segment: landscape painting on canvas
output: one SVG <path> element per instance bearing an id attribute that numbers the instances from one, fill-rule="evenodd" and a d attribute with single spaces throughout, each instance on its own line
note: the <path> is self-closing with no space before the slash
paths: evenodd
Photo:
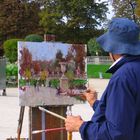
<path id="1" fill-rule="evenodd" d="M 22 106 L 28 106 L 51 105 L 68 105 L 81 102 L 79 99 L 80 92 L 84 92 L 86 83 L 87 82 L 86 77 L 85 69 L 86 65 L 86 51 L 85 45 L 79 44 L 70 44 L 50 42 L 44 42 L 40 43 L 34 42 L 18 42 L 18 51 L 19 79 L 19 104 Z"/>

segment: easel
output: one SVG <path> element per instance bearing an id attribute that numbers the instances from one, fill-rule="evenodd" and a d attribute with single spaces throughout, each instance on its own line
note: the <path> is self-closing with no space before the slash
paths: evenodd
<path id="1" fill-rule="evenodd" d="M 18 121 L 17 136 L 17 140 L 21 140 L 20 139 L 22 128 L 23 120 L 24 118 L 25 106 L 21 106 L 20 109 L 19 120 Z M 33 126 L 31 124 L 34 124 L 32 123 L 36 121 L 33 120 L 35 119 L 35 120 L 38 119 L 38 115 L 37 117 L 33 118 L 32 114 L 33 116 L 32 110 L 34 112 L 36 110 L 40 111 L 39 110 L 38 108 L 34 108 L 30 107 L 30 112 L 31 110 L 30 114 L 30 118 L 32 118 L 32 122 L 31 120 L 30 125 L 31 125 L 30 128 L 31 129 L 30 132 L 31 133 L 32 129 L 36 129 L 32 127 L 37 127 L 37 125 Z M 67 139 L 65 134 L 65 136 L 64 136 L 62 136 L 64 140 L 68 139 L 66 140 L 72 140 L 72 133 L 67 133 Z M 51 120 L 54 120 L 55 117 L 51 119 L 50 118 L 53 116 L 49 115 L 46 114 L 46 120 L 48 117 L 50 121 Z M 46 128 L 46 131 L 43 132 L 50 132 L 57 131 L 57 129 L 55 130 L 54 131 L 52 127 L 52 131 L 49 127 L 48 131 Z M 50 139 L 53 139 L 53 136 L 50 136 L 50 133 L 46 139 L 52 138 Z M 30 134 L 30 136 L 29 140 L 31 139 L 32 140 L 33 139 L 32 134 Z M 54 108 L 53 109 L 51 108 L 48 109 L 53 110 Z M 62 131 L 61 130 L 59 127 L 58 132 L 59 130 Z M 63 135 L 63 133 L 61 132 L 62 134 Z M 64 111 L 66 111 L 65 109 Z"/>
<path id="2" fill-rule="evenodd" d="M 44 131 L 40 134 L 34 135 L 31 133 L 36 130 L 42 130 L 46 129 L 47 130 L 53 128 L 62 128 L 64 126 L 64 122 L 60 120 L 58 120 L 54 117 L 39 111 L 38 107 L 29 107 L 29 140 L 46 140 L 47 137 L 47 140 L 67 140 L 72 140 L 72 134 L 70 133 L 66 134 L 66 130 L 63 134 L 63 132 L 57 132 L 53 134 L 47 133 L 47 134 L 45 133 L 49 131 Z M 61 102 L 59 106 L 57 105 L 49 106 L 45 106 L 43 102 L 43 107 L 48 109 L 49 110 L 53 112 L 55 112 L 63 116 L 65 116 L 66 110 L 68 104 L 61 105 Z M 22 128 L 23 117 L 24 115 L 24 111 L 21 106 L 19 121 L 18 130 L 18 140 L 20 140 L 20 136 Z M 45 38 L 44 40 L 46 40 Z"/>

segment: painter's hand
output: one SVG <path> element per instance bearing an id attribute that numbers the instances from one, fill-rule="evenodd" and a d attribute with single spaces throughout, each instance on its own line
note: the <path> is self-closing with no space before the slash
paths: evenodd
<path id="1" fill-rule="evenodd" d="M 90 105 L 91 106 L 93 106 L 94 103 L 97 99 L 97 94 L 96 90 L 92 89 L 89 89 L 83 94 Z"/>
<path id="2" fill-rule="evenodd" d="M 78 132 L 80 127 L 84 121 L 82 120 L 80 116 L 68 116 L 65 120 L 65 126 L 67 131 L 72 132 Z"/>

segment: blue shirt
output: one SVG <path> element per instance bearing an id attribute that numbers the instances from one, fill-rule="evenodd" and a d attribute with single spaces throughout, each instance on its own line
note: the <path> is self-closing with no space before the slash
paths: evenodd
<path id="1" fill-rule="evenodd" d="M 91 120 L 83 123 L 80 129 L 81 136 L 83 140 L 140 140 L 140 56 L 124 56 L 118 63 L 112 67 L 107 71 L 113 74 L 108 85 L 103 94 L 100 101 L 96 101 L 93 107 L 95 110 L 95 112 Z"/>

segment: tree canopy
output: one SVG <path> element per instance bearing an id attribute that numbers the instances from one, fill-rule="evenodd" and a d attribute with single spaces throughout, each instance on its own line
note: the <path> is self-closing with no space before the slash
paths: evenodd
<path id="1" fill-rule="evenodd" d="M 115 17 L 125 17 L 138 22 L 138 23 L 140 22 L 140 18 L 137 16 L 135 11 L 137 7 L 137 0 L 113 0 L 112 7 L 113 5 Z"/>
<path id="2" fill-rule="evenodd" d="M 40 19 L 41 17 L 40 23 L 43 27 L 46 33 L 50 34 L 54 34 L 57 36 L 57 40 L 59 40 L 76 43 L 84 43 L 92 37 L 90 36 L 96 36 L 100 33 L 97 28 L 106 19 L 107 5 L 105 2 L 100 3 L 96 3 L 92 0 L 47 0 L 42 8 L 42 10 L 40 14 Z"/>
<path id="3" fill-rule="evenodd" d="M 5 40 L 13 38 L 25 38 L 25 36 L 32 34 L 36 34 L 43 35 L 44 33 L 48 34 L 52 34 L 56 35 L 56 41 L 58 41 L 70 43 L 87 43 L 87 41 L 91 38 L 98 36 L 104 32 L 104 29 L 99 29 L 99 26 L 104 22 L 106 22 L 107 16 L 106 18 L 106 14 L 108 10 L 107 6 L 107 2 L 103 2 L 97 3 L 92 0 L 1 0 L 0 3 L 0 46 Z"/>
<path id="4" fill-rule="evenodd" d="M 136 11 L 135 9 L 137 16 L 139 16 L 140 18 L 140 0 L 136 0 Z"/>
<path id="5" fill-rule="evenodd" d="M 0 40 L 2 43 L 4 39 L 5 40 L 12 38 L 23 38 L 27 35 L 32 33 L 36 33 L 39 32 L 40 29 L 39 24 L 39 19 L 38 12 L 40 11 L 40 7 L 39 4 L 35 3 L 34 1 L 22 0 L 1 0 L 0 3 Z"/>

